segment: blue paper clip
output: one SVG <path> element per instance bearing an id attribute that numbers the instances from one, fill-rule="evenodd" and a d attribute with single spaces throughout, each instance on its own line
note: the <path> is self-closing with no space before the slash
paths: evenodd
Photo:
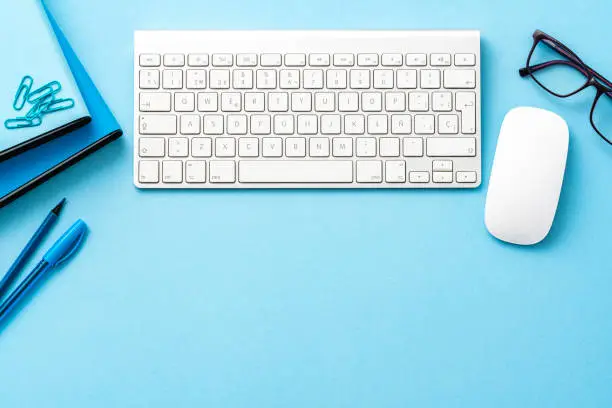
<path id="1" fill-rule="evenodd" d="M 47 96 L 38 100 L 38 102 L 29 110 L 25 116 L 25 118 L 32 119 L 30 118 L 42 116 L 50 103 L 52 103 L 55 99 L 55 95 L 51 94 Z"/>
<path id="2" fill-rule="evenodd" d="M 22 79 L 15 96 L 13 107 L 16 111 L 20 111 L 25 105 L 29 97 L 30 92 L 33 84 L 33 79 L 30 75 L 25 75 Z"/>
<path id="3" fill-rule="evenodd" d="M 42 115 L 50 113 L 64 110 L 71 109 L 75 104 L 74 100 L 70 98 L 60 99 L 51 100 L 41 111 Z"/>
<path id="4" fill-rule="evenodd" d="M 42 122 L 41 118 L 39 117 L 27 118 L 23 117 L 19 117 L 14 119 L 9 119 L 4 122 L 5 128 L 10 130 L 23 128 L 34 127 L 39 126 Z"/>
<path id="5" fill-rule="evenodd" d="M 31 103 L 35 103 L 42 98 L 55 94 L 61 90 L 61 84 L 57 81 L 52 81 L 29 93 L 28 101 Z"/>

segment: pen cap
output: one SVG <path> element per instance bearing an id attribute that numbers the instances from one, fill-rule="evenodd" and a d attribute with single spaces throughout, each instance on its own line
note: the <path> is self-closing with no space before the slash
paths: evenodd
<path id="1" fill-rule="evenodd" d="M 52 267 L 64 261 L 69 257 L 77 250 L 87 231 L 87 226 L 83 221 L 79 219 L 60 237 L 42 259 L 49 263 Z"/>

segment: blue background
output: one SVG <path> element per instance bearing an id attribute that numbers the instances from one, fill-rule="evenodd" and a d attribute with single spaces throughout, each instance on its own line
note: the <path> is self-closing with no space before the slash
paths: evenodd
<path id="1" fill-rule="evenodd" d="M 539 28 L 563 40 L 603 74 L 612 77 L 612 55 L 609 50 L 611 4 L 604 1 L 413 1 L 381 0 L 361 3 L 329 0 L 308 2 L 266 1 L 209 2 L 200 0 L 53 0 L 49 5 L 125 130 L 126 136 L 0 211 L 0 270 L 7 268 L 46 213 L 64 195 L 71 201 L 52 236 L 53 240 L 78 217 L 86 219 L 92 231 L 80 255 L 58 272 L 2 331 L 0 338 L 0 395 L 2 407 L 498 407 L 604 407 L 612 405 L 612 273 L 609 266 L 612 183 L 612 149 L 597 137 L 587 122 L 591 91 L 567 101 L 557 100 L 516 74 L 530 48 L 532 30 Z M 133 75 L 132 30 L 158 28 L 398 28 L 476 28 L 482 30 L 483 111 L 483 187 L 473 191 L 137 191 L 132 184 Z M 552 109 L 569 121 L 571 139 L 566 178 L 557 218 L 550 236 L 539 246 L 523 248 L 502 244 L 487 234 L 483 224 L 485 195 L 499 127 L 506 111 L 520 104 Z"/>

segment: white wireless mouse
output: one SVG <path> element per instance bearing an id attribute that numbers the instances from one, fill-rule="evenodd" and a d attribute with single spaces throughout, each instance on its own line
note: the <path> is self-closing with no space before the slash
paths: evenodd
<path id="1" fill-rule="evenodd" d="M 562 186 L 569 143 L 569 131 L 566 122 L 557 114 L 543 109 L 528 107 L 519 107 L 508 112 L 504 119 L 499 136 L 490 178 L 485 209 L 485 223 L 489 232 L 498 239 L 514 244 L 525 245 L 535 244 L 543 240 L 549 232 L 554 219 Z"/>

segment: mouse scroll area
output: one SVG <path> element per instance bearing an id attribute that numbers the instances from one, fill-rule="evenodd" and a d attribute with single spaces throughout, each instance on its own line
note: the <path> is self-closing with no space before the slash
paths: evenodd
<path id="1" fill-rule="evenodd" d="M 502 123 L 489 183 L 485 208 L 485 224 L 489 232 L 495 237 L 503 241 L 520 245 L 532 245 L 541 241 L 548 235 L 553 223 L 563 182 L 569 142 L 569 132 L 566 122 L 557 114 L 543 109 L 527 107 L 521 107 L 510 110 Z"/>

